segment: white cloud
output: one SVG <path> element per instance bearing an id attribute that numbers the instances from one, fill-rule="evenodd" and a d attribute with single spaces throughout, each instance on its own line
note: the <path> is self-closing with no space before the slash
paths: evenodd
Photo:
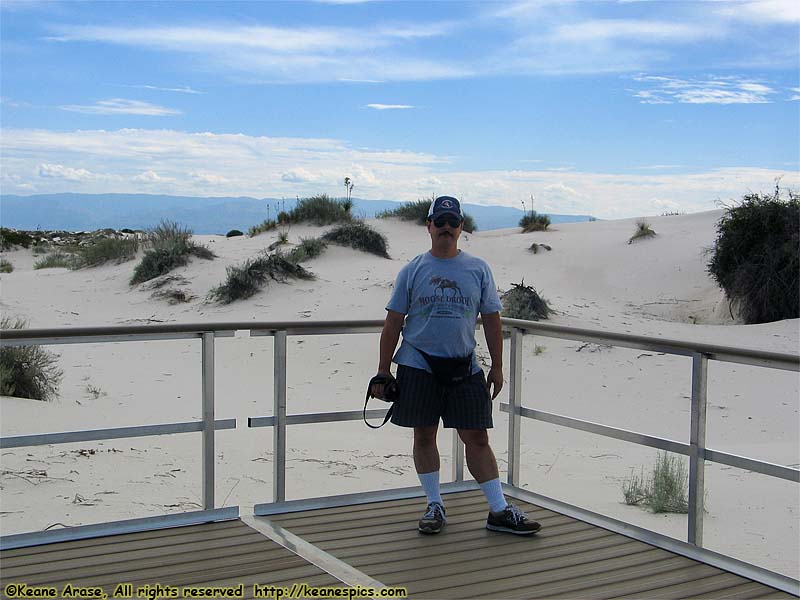
<path id="1" fill-rule="evenodd" d="M 319 180 L 318 176 L 305 169 L 297 168 L 286 172 L 281 175 L 281 181 L 292 183 L 303 183 L 314 182 Z"/>
<path id="2" fill-rule="evenodd" d="M 412 47 L 418 41 L 440 38 L 458 28 L 459 24 L 451 22 L 422 22 L 418 23 L 395 23 L 361 27 L 286 27 L 233 25 L 152 27 L 96 26 L 62 26 L 55 28 L 56 35 L 47 39 L 59 42 L 96 42 L 132 46 L 202 56 L 210 67 L 224 72 L 228 78 L 254 78 L 258 81 L 321 81 L 352 80 L 356 81 L 421 80 L 462 77 L 472 75 L 475 70 L 468 65 L 437 57 L 429 60 L 415 56 Z"/>
<path id="3" fill-rule="evenodd" d="M 144 115 L 147 116 L 165 116 L 182 114 L 180 111 L 159 106 L 146 102 L 135 100 L 116 98 L 99 101 L 93 105 L 67 105 L 59 107 L 63 110 L 88 114 L 112 115 L 119 114 Z"/>
<path id="4" fill-rule="evenodd" d="M 790 89 L 793 93 L 793 95 L 788 99 L 791 101 L 800 100 L 800 88 L 790 88 Z"/>
<path id="5" fill-rule="evenodd" d="M 677 22 L 618 19 L 599 19 L 561 25 L 555 28 L 552 37 L 557 40 L 573 42 L 602 41 L 618 39 L 643 41 L 648 43 L 668 41 L 686 42 L 704 39 L 716 34 L 706 23 L 697 25 Z"/>
<path id="6" fill-rule="evenodd" d="M 148 170 L 134 177 L 133 181 L 137 182 L 146 183 L 164 183 L 173 180 L 170 178 L 166 178 L 159 176 L 156 172 L 152 170 Z"/>
<path id="7" fill-rule="evenodd" d="M 770 23 L 783 23 L 790 24 L 800 22 L 800 4 L 795 0 L 756 0 L 743 2 L 728 2 L 716 9 L 716 13 L 727 18 L 759 24 Z"/>
<path id="8" fill-rule="evenodd" d="M 377 110 L 398 110 L 409 109 L 416 108 L 412 105 L 396 104 L 388 104 L 372 103 L 365 106 Z"/>
<path id="9" fill-rule="evenodd" d="M 143 190 L 191 196 L 207 195 L 209 184 L 214 184 L 215 195 L 264 197 L 327 194 L 340 195 L 343 176 L 351 176 L 361 197 L 414 201 L 434 193 L 464 196 L 469 202 L 517 207 L 534 192 L 538 208 L 558 213 L 593 214 L 602 218 L 619 218 L 661 213 L 675 205 L 687 212 L 715 209 L 715 199 L 739 198 L 749 190 L 773 190 L 775 177 L 784 174 L 783 187 L 800 189 L 800 174 L 790 167 L 783 171 L 748 167 L 720 168 L 694 173 L 596 173 L 583 171 L 513 170 L 456 170 L 446 157 L 394 149 L 361 149 L 335 139 L 254 137 L 242 134 L 190 133 L 166 130 L 60 131 L 5 129 L 0 144 L 4 162 L 3 172 L 17 175 L 13 189 L 24 191 L 23 186 L 35 185 L 40 193 L 79 191 L 90 193 L 135 193 Z"/>
<path id="10" fill-rule="evenodd" d="M 748 104 L 767 103 L 771 102 L 770 96 L 776 94 L 775 90 L 761 83 L 742 78 L 733 77 L 698 79 L 691 80 L 672 77 L 652 76 L 636 76 L 634 80 L 641 83 L 651 85 L 651 89 L 635 92 L 634 96 L 640 99 L 641 104 L 665 104 L 676 103 L 699 104 Z"/>
<path id="11" fill-rule="evenodd" d="M 201 172 L 191 172 L 190 175 L 193 179 L 201 183 L 210 185 L 219 186 L 228 184 L 231 182 L 228 178 L 213 173 Z"/>
<path id="12" fill-rule="evenodd" d="M 179 93 L 192 94 L 196 95 L 199 94 L 204 94 L 205 92 L 198 91 L 193 89 L 188 86 L 178 87 L 162 87 L 150 85 L 128 85 L 128 87 L 139 89 L 146 89 L 156 91 L 163 91 Z"/>
<path id="13" fill-rule="evenodd" d="M 75 182 L 88 180 L 94 177 L 90 171 L 82 168 L 77 169 L 58 164 L 41 163 L 38 168 L 38 173 L 40 177 L 47 178 L 61 179 Z"/>

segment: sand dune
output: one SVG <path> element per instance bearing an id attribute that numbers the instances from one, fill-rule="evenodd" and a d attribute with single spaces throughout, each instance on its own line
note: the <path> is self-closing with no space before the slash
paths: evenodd
<path id="1" fill-rule="evenodd" d="M 635 229 L 635 219 L 559 224 L 547 231 L 521 235 L 516 229 L 465 234 L 460 248 L 487 259 L 502 290 L 523 280 L 544 295 L 556 311 L 551 323 L 795 353 L 800 341 L 798 319 L 748 327 L 733 320 L 723 295 L 706 273 L 705 249 L 712 245 L 720 210 L 697 214 L 649 218 L 656 237 L 627 244 Z M 146 285 L 128 286 L 134 262 L 75 271 L 31 269 L 35 258 L 26 249 L 5 253 L 15 272 L 0 275 L 2 313 L 25 318 L 31 328 L 175 322 L 381 319 L 398 269 L 430 245 L 425 228 L 393 220 L 369 221 L 390 240 L 390 260 L 334 246 L 306 265 L 318 279 L 266 286 L 257 296 L 225 306 L 204 301 L 207 291 L 224 280 L 226 267 L 243 261 L 275 241 L 277 233 L 247 237 L 196 236 L 219 256 L 213 261 L 196 260 L 174 272 L 177 286 L 195 299 L 174 306 L 154 297 Z M 2 533 L 43 529 L 56 523 L 73 525 L 198 508 L 200 501 L 200 435 L 183 435 L 9 450 L 2 455 Z M 47 403 L 5 397 L 0 400 L 3 435 L 186 421 L 200 418 L 200 351 L 198 342 L 172 341 L 54 346 L 65 374 L 58 401 Z M 690 359 L 538 337 L 526 339 L 524 405 L 685 442 L 689 429 Z M 523 483 L 526 488 L 676 536 L 685 536 L 686 516 L 656 515 L 622 504 L 621 481 L 632 471 L 651 464 L 654 451 L 540 423 L 523 425 Z M 272 413 L 272 339 L 241 336 L 216 341 L 217 418 L 238 418 L 238 430 L 218 433 L 217 505 L 250 505 L 271 498 L 271 432 L 267 429 L 247 430 L 246 417 Z M 800 502 L 796 485 L 731 468 L 708 465 L 706 546 L 799 577 Z M 287 472 L 289 498 L 415 485 L 409 432 L 388 426 L 377 433 L 355 423 L 290 427 Z M 716 363 L 710 366 L 708 446 L 790 466 L 799 464 L 798 374 Z M 365 384 L 376 368 L 377 334 L 289 338 L 289 413 L 360 409 Z M 493 444 L 504 469 L 506 456 L 505 415 L 496 409 Z M 324 228 L 294 225 L 289 232 L 291 242 L 320 234 Z M 441 435 L 444 471 L 450 468 L 450 433 Z M 535 241 L 553 249 L 535 254 L 526 250 Z M 482 343 L 478 354 L 489 356 Z"/>

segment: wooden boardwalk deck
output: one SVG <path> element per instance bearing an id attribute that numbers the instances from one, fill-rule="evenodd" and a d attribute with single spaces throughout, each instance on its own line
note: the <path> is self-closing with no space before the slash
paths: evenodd
<path id="1" fill-rule="evenodd" d="M 295 582 L 316 586 L 350 586 L 373 581 L 391 587 L 405 587 L 410 598 L 788 598 L 794 597 L 765 585 L 578 520 L 523 502 L 517 503 L 544 526 L 534 538 L 488 532 L 484 526 L 486 503 L 478 490 L 446 495 L 448 524 L 439 536 L 422 536 L 415 529 L 424 501 L 419 498 L 392 500 L 249 518 L 254 527 L 236 520 L 15 549 L 0 552 L 0 580 L 5 598 L 7 584 L 22 583 L 32 586 L 100 586 L 111 597 L 117 584 L 125 582 L 138 586 L 244 586 L 244 597 L 254 597 L 253 584 L 289 587 Z M 282 545 L 273 540 L 283 536 L 296 542 Z"/>

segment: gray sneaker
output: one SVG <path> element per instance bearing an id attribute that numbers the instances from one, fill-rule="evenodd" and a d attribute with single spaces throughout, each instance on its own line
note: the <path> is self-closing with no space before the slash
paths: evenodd
<path id="1" fill-rule="evenodd" d="M 446 522 L 445 509 L 439 502 L 433 502 L 427 505 L 427 509 L 418 523 L 418 528 L 421 533 L 428 534 L 434 534 L 439 533 Z"/>
<path id="2" fill-rule="evenodd" d="M 496 513 L 489 512 L 487 520 L 486 528 L 490 530 L 515 534 L 520 535 L 529 535 L 534 534 L 541 529 L 540 523 L 528 519 L 524 512 L 510 503 L 501 513 Z"/>

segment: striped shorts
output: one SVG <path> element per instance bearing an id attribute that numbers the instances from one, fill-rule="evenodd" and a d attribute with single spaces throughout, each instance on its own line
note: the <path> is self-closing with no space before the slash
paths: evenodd
<path id="1" fill-rule="evenodd" d="M 483 371 L 472 375 L 470 379 L 453 388 L 446 388 L 438 383 L 430 372 L 423 370 L 399 364 L 396 377 L 400 393 L 395 403 L 391 422 L 401 427 L 425 427 L 438 425 L 441 418 L 444 428 L 471 429 L 488 429 L 493 427 L 492 414 L 492 404 Z"/>

